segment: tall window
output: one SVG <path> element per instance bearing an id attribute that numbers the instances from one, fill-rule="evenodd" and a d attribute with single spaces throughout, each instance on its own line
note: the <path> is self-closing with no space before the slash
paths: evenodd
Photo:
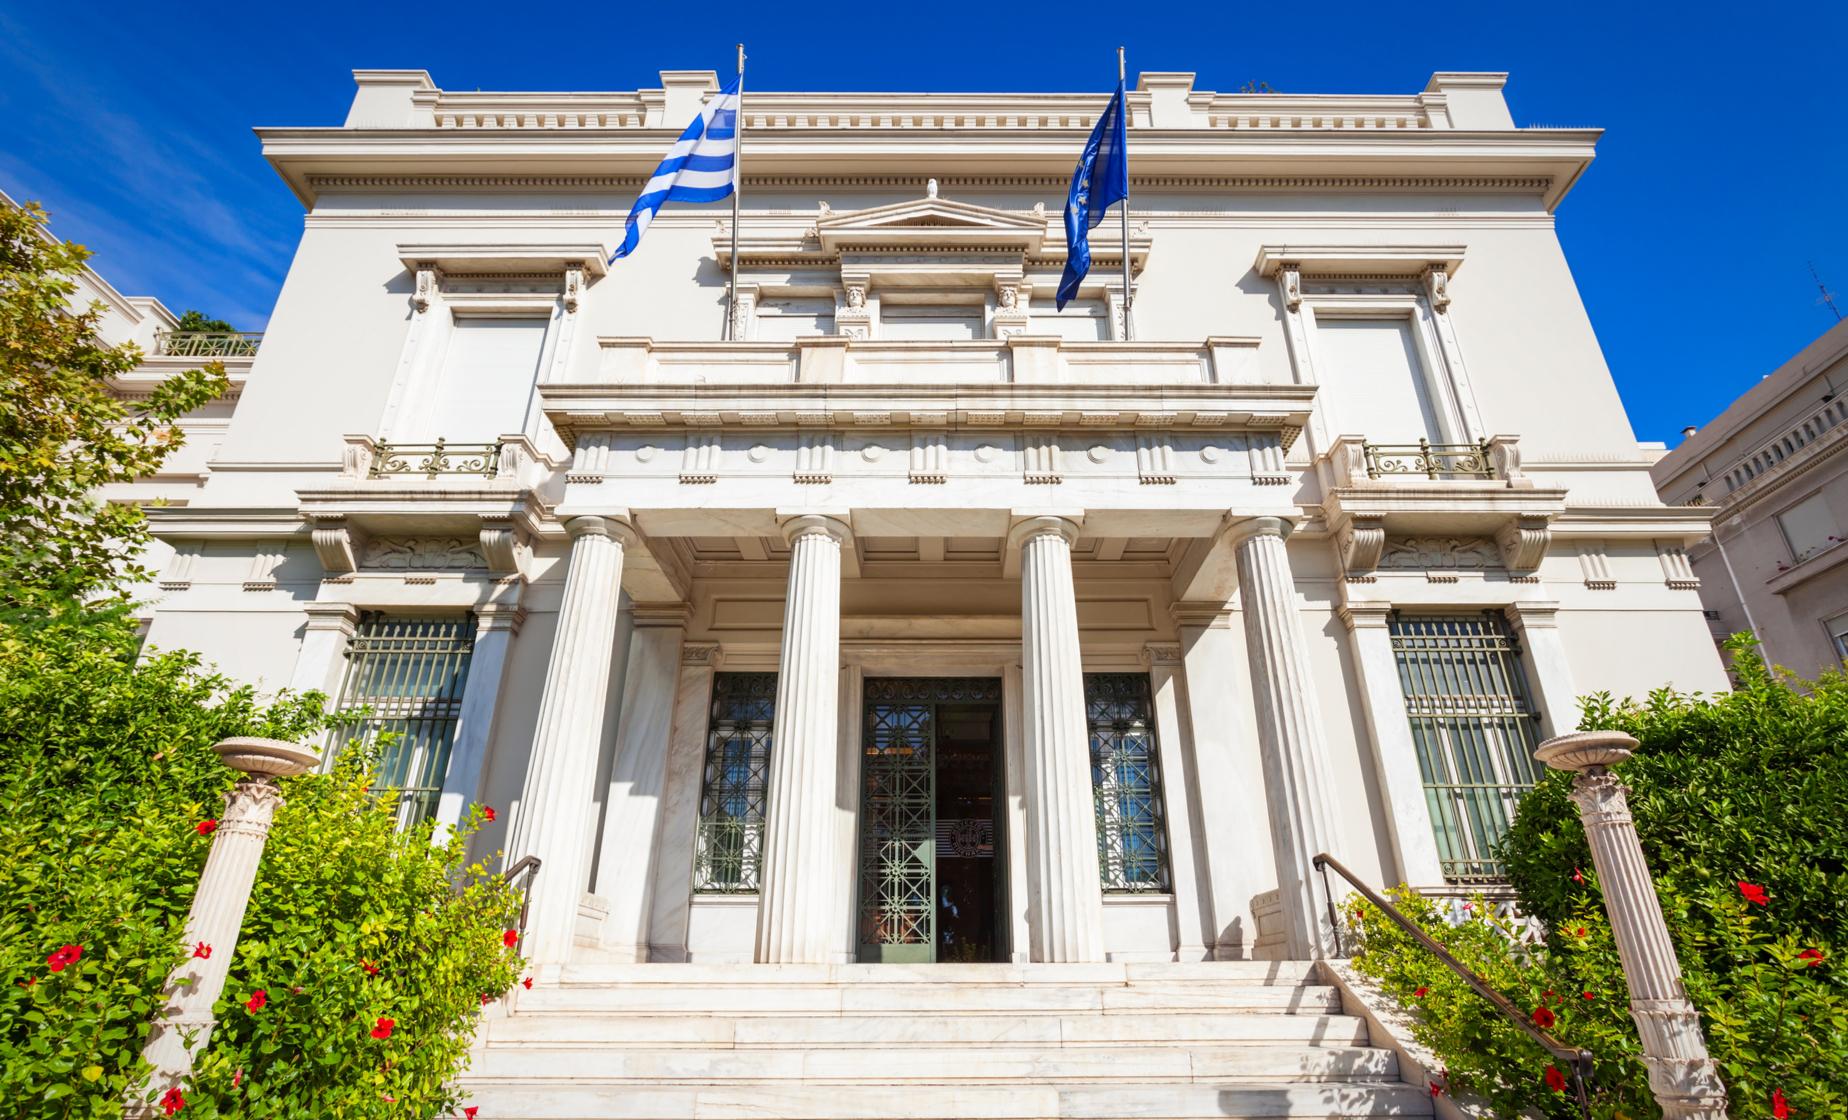
<path id="1" fill-rule="evenodd" d="M 1794 559 L 1799 562 L 1836 543 L 1841 535 L 1825 495 L 1817 492 L 1776 515 L 1777 520 L 1784 534 Z"/>
<path id="2" fill-rule="evenodd" d="M 1393 615 L 1391 636 L 1444 874 L 1452 882 L 1496 881 L 1504 877 L 1504 867 L 1493 858 L 1493 848 L 1507 830 L 1522 795 L 1535 783 L 1539 769 L 1534 759 L 1536 715 L 1513 636 L 1499 611 L 1467 615 Z"/>
<path id="3" fill-rule="evenodd" d="M 1106 893 L 1164 892 L 1169 886 L 1164 812 L 1148 676 L 1134 673 L 1100 673 L 1084 675 L 1101 878 Z"/>
<path id="4" fill-rule="evenodd" d="M 754 893 L 759 889 L 767 775 L 772 745 L 777 673 L 717 673 L 714 679 L 695 855 L 694 890 L 713 893 Z"/>
<path id="5" fill-rule="evenodd" d="M 329 738 L 329 760 L 352 739 L 372 744 L 388 733 L 393 737 L 383 745 L 379 761 L 379 786 L 400 792 L 400 822 L 408 826 L 431 815 L 440 794 L 458 722 L 475 633 L 474 617 L 413 617 L 363 613 L 349 647 L 347 668 Z"/>

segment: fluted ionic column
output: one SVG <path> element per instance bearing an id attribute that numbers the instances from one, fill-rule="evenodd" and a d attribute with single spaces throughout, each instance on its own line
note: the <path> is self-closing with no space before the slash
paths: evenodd
<path id="1" fill-rule="evenodd" d="M 1077 524 L 1063 517 L 1035 517 L 1015 528 L 1021 543 L 1022 616 L 1022 726 L 1027 833 L 1026 844 L 1030 953 L 1034 962 L 1104 961 L 1101 889 L 1095 807 L 1071 557 Z"/>
<path id="2" fill-rule="evenodd" d="M 242 923 L 274 816 L 283 801 L 274 779 L 304 772 L 319 764 L 317 756 L 290 743 L 260 738 L 233 738 L 214 747 L 226 764 L 245 774 L 227 794 L 189 912 L 184 943 L 191 955 L 172 974 L 165 992 L 163 1012 L 151 1029 L 143 1054 L 152 1067 L 145 1081 L 129 1091 L 124 1114 L 132 1118 L 156 1116 L 156 1103 L 168 1090 L 180 1087 L 192 1071 L 194 1056 L 206 1049 L 215 1020 L 212 1007 L 222 993 L 235 952 Z"/>
<path id="3" fill-rule="evenodd" d="M 1235 552 L 1253 692 L 1269 806 L 1273 849 L 1290 959 L 1310 959 L 1325 956 L 1325 938 L 1312 859 L 1330 843 L 1333 810 L 1325 735 L 1284 539 L 1289 527 L 1280 518 L 1256 517 L 1233 525 L 1229 536 Z"/>
<path id="4" fill-rule="evenodd" d="M 850 889 L 846 869 L 838 866 L 836 808 L 842 548 L 852 540 L 849 526 L 833 518 L 808 514 L 791 520 L 783 526 L 791 548 L 770 764 L 766 788 L 766 816 L 755 959 L 764 963 L 836 963 L 846 959 L 845 937 L 835 896 Z"/>
<path id="5" fill-rule="evenodd" d="M 1630 995 L 1630 1013 L 1638 1028 L 1651 1089 L 1666 1120 L 1726 1120 L 1727 1095 L 1716 1066 L 1707 1053 L 1698 1012 L 1686 995 L 1678 960 L 1628 807 L 1626 788 L 1609 768 L 1630 758 L 1638 740 L 1619 731 L 1590 731 L 1557 736 L 1542 743 L 1535 756 L 1552 768 L 1575 772 L 1571 796 L 1579 810 Z"/>
<path id="6" fill-rule="evenodd" d="M 573 541 L 520 803 L 506 843 L 509 863 L 531 854 L 542 862 L 529 887 L 527 922 L 522 951 L 537 967 L 558 966 L 569 960 L 579 903 L 587 884 L 589 839 L 593 831 L 593 792 L 604 725 L 618 613 L 624 550 L 637 539 L 627 524 L 614 518 L 579 516 L 566 525 Z"/>

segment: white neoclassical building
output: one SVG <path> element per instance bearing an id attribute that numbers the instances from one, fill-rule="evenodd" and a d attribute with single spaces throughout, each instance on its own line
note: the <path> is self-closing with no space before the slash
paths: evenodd
<path id="1" fill-rule="evenodd" d="M 668 206 L 630 259 L 605 264 L 639 185 L 717 82 L 710 71 L 662 71 L 659 88 L 613 93 L 447 92 L 421 71 L 363 71 L 344 126 L 261 128 L 263 152 L 306 210 L 302 241 L 233 413 L 201 429 L 190 473 L 163 480 L 153 523 L 166 549 L 148 641 L 188 649 L 265 688 L 317 689 L 401 736 L 386 758 L 409 815 L 456 822 L 473 802 L 496 808 L 480 850 L 538 858 L 525 945 L 544 979 L 623 962 L 1175 962 L 1314 959 L 1327 947 L 1313 856 L 1328 851 L 1373 880 L 1455 893 L 1497 881 L 1493 844 L 1535 771 L 1534 744 L 1575 724 L 1578 692 L 1725 687 L 1683 548 L 1707 533 L 1707 513 L 1660 503 L 1561 252 L 1554 213 L 1593 155 L 1596 131 L 1515 127 L 1497 74 L 1439 73 L 1415 95 L 1215 94 L 1184 73 L 1143 73 L 1132 94 L 1130 243 L 1105 222 L 1079 299 L 1055 312 L 1065 188 L 1102 94 L 748 93 L 741 228 L 724 207 Z M 736 271 L 736 331 L 725 341 L 727 279 Z"/>

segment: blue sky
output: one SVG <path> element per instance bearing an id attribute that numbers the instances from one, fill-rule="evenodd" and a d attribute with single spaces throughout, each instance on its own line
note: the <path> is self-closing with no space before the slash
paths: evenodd
<path id="1" fill-rule="evenodd" d="M 1415 93 L 1434 69 L 1511 71 L 1507 92 L 1517 123 L 1605 127 L 1598 159 L 1559 210 L 1559 234 L 1640 438 L 1676 442 L 1682 425 L 1703 422 L 1834 322 L 1808 271 L 1811 260 L 1848 311 L 1847 3 L 1658 6 L 1482 4 L 1077 4 L 1068 10 L 1028 3 L 834 4 L 347 4 L 284 5 L 65 3 L 0 6 L 0 188 L 54 210 L 54 230 L 97 250 L 96 266 L 121 289 L 256 327 L 264 323 L 300 233 L 301 208 L 260 157 L 251 126 L 340 124 L 350 100 L 352 68 L 422 67 L 451 89 L 631 89 L 658 84 L 659 68 L 724 68 L 738 39 L 748 43 L 756 89 L 1103 90 L 1114 80 L 1114 46 L 1127 44 L 1131 69 L 1197 71 L 1196 88 L 1230 90 L 1255 80 L 1287 92 Z"/>

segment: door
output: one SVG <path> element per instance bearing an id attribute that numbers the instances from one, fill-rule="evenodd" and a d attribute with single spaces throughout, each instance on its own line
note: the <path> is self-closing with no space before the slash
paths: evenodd
<path id="1" fill-rule="evenodd" d="M 1000 680 L 992 678 L 877 678 L 866 680 L 862 740 L 859 855 L 858 960 L 894 962 L 1007 959 L 999 916 L 1006 913 L 999 814 L 1001 778 L 999 739 Z"/>

